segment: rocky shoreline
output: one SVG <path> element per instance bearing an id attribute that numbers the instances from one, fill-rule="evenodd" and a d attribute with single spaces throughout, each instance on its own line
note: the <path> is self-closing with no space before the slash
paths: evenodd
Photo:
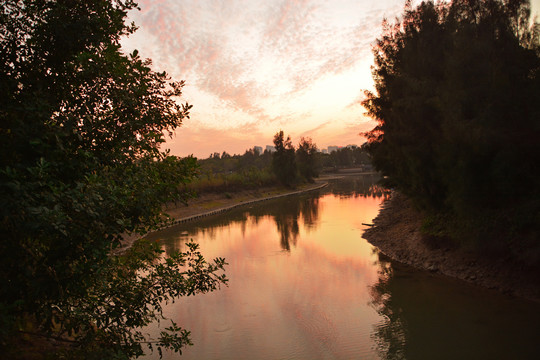
<path id="1" fill-rule="evenodd" d="M 526 298 L 540 303 L 540 278 L 534 270 L 512 262 L 510 258 L 495 258 L 476 253 L 431 242 L 420 231 L 423 217 L 421 213 L 415 209 L 407 198 L 401 194 L 393 192 L 389 200 L 384 202 L 378 215 L 374 220 L 373 226 L 365 231 L 364 238 L 393 260 L 435 273 L 441 274 L 466 281 L 485 288 L 494 289 L 510 295 Z"/>

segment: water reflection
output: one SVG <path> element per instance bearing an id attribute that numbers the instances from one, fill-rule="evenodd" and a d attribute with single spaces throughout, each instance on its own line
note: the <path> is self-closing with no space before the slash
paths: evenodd
<path id="1" fill-rule="evenodd" d="M 388 199 L 390 191 L 377 184 L 380 179 L 379 175 L 367 175 L 365 176 L 344 176 L 336 180 L 330 181 L 330 188 L 333 193 L 341 198 L 355 198 L 359 197 L 368 198 L 379 198 Z"/>
<path id="2" fill-rule="evenodd" d="M 191 239 L 199 243 L 205 258 L 224 257 L 230 265 L 225 270 L 230 281 L 228 287 L 214 293 L 180 299 L 166 308 L 166 314 L 191 332 L 195 346 L 184 351 L 183 359 L 268 359 L 283 358 L 306 359 L 348 359 L 360 356 L 365 359 L 375 358 L 370 339 L 371 324 L 376 323 L 379 317 L 375 310 L 366 305 L 369 301 L 368 286 L 377 280 L 377 268 L 371 246 L 362 239 L 363 222 L 370 222 L 378 211 L 380 198 L 356 196 L 351 192 L 347 195 L 341 184 L 337 181 L 322 191 L 255 204 L 251 207 L 240 208 L 219 216 L 211 217 L 152 234 L 152 238 L 161 242 L 167 251 L 182 249 L 186 240 Z M 339 191 L 342 196 L 336 196 L 335 191 Z M 350 187 L 346 181 L 343 186 Z"/>
<path id="3" fill-rule="evenodd" d="M 217 239 L 216 235 L 222 228 L 239 225 L 244 235 L 250 221 L 256 226 L 263 218 L 270 216 L 275 223 L 279 236 L 279 244 L 283 250 L 288 251 L 297 244 L 301 224 L 307 233 L 317 230 L 319 219 L 320 195 L 331 193 L 340 199 L 359 198 L 371 198 L 380 201 L 387 199 L 389 195 L 389 191 L 377 185 L 379 177 L 375 175 L 343 177 L 337 180 L 331 180 L 329 188 L 324 190 L 298 196 L 283 198 L 276 201 L 269 201 L 245 208 L 241 208 L 230 211 L 226 216 L 216 216 L 202 219 L 196 222 L 180 225 L 183 231 L 179 232 L 177 226 L 148 236 L 148 238 L 157 240 L 163 237 L 164 233 L 168 237 L 173 237 L 180 241 L 169 241 L 164 243 L 164 248 L 167 254 L 183 249 L 183 241 L 195 236 L 207 236 L 212 239 Z"/>
<path id="4" fill-rule="evenodd" d="M 308 197 L 300 200 L 300 201 L 294 198 L 289 199 L 287 206 L 282 207 L 277 211 L 271 212 L 273 219 L 276 223 L 277 229 L 280 235 L 280 244 L 283 250 L 289 251 L 291 249 L 291 245 L 296 246 L 297 240 L 299 233 L 299 218 L 301 217 L 302 222 L 306 229 L 308 230 L 317 228 L 319 208 L 319 197 Z"/>
<path id="5" fill-rule="evenodd" d="M 230 265 L 226 269 L 230 286 L 213 293 L 179 299 L 176 303 L 167 305 L 164 314 L 191 331 L 195 346 L 185 349 L 182 359 L 462 359 L 539 358 L 537 341 L 540 319 L 538 306 L 509 299 L 455 282 L 393 263 L 379 253 L 361 237 L 366 226 L 377 215 L 380 203 L 389 195 L 374 184 L 375 178 L 365 177 L 361 178 L 343 177 L 319 192 L 264 202 L 152 234 L 152 238 L 161 242 L 167 251 L 181 250 L 188 238 L 198 242 L 205 258 L 224 257 Z M 175 359 L 173 353 L 164 358 Z"/>
<path id="6" fill-rule="evenodd" d="M 162 238 L 164 234 L 169 234 L 179 240 L 185 240 L 190 237 L 202 235 L 215 239 L 220 229 L 232 226 L 240 226 L 243 235 L 250 222 L 255 226 L 264 218 L 271 217 L 275 224 L 280 236 L 279 239 L 281 248 L 287 251 L 296 246 L 301 224 L 307 232 L 317 229 L 319 218 L 319 194 L 311 194 L 307 195 L 285 198 L 278 201 L 270 201 L 246 208 L 237 209 L 230 212 L 225 216 L 204 218 L 196 223 L 181 224 L 182 232 L 178 232 L 178 226 L 148 236 L 149 240 Z M 164 248 L 167 254 L 183 249 L 183 241 L 168 241 L 164 243 Z"/>
<path id="7" fill-rule="evenodd" d="M 406 359 L 404 349 L 406 342 L 405 332 L 406 326 L 403 322 L 400 308 L 393 306 L 393 295 L 388 285 L 393 276 L 393 269 L 389 260 L 375 248 L 374 252 L 378 254 L 380 267 L 379 274 L 379 279 L 377 283 L 370 287 L 370 292 L 372 299 L 370 303 L 385 320 L 381 323 L 376 325 L 372 337 L 377 345 L 377 350 L 382 359 Z"/>
<path id="8" fill-rule="evenodd" d="M 277 229 L 280 234 L 280 243 L 281 247 L 285 250 L 290 250 L 290 246 L 292 241 L 293 246 L 296 246 L 297 238 L 299 233 L 298 218 L 298 213 L 296 212 L 287 213 L 283 212 L 278 213 L 273 216 L 275 222 L 277 226 Z"/>
<path id="9" fill-rule="evenodd" d="M 382 359 L 540 359 L 540 347 L 537 340 L 540 333 L 540 312 L 537 305 L 518 299 L 512 299 L 491 291 L 477 288 L 446 278 L 419 272 L 409 267 L 392 262 L 380 253 L 379 258 L 380 270 L 378 282 L 370 287 L 371 304 L 383 317 L 384 321 L 374 327 L 373 338 L 377 346 L 377 351 Z"/>

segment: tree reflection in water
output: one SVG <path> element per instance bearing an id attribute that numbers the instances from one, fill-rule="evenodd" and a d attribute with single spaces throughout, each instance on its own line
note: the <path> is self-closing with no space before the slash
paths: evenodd
<path id="1" fill-rule="evenodd" d="M 274 216 L 278 231 L 280 234 L 280 244 L 283 250 L 289 251 L 291 244 L 296 247 L 298 233 L 299 233 L 298 221 L 297 217 L 293 215 L 283 214 L 278 215 Z"/>
<path id="2" fill-rule="evenodd" d="M 303 221 L 307 228 L 316 228 L 319 220 L 319 197 L 308 198 L 303 200 L 300 204 L 300 212 L 302 216 Z"/>
<path id="3" fill-rule="evenodd" d="M 371 303 L 384 320 L 373 328 L 372 338 L 382 359 L 540 359 L 540 349 L 537 340 L 540 328 L 540 312 L 535 304 L 504 296 L 495 292 L 474 287 L 452 279 L 415 270 L 405 265 L 392 262 L 383 254 L 379 253 L 380 276 L 378 282 L 370 287 Z"/>
<path id="4" fill-rule="evenodd" d="M 334 182 L 331 182 L 330 186 L 332 193 L 341 198 L 349 198 L 351 197 L 356 198 L 361 197 L 382 198 L 387 199 L 390 194 L 389 190 L 377 184 L 380 179 L 379 175 L 368 175 L 364 176 L 345 176 Z"/>
<path id="5" fill-rule="evenodd" d="M 392 266 L 387 257 L 375 248 L 374 252 L 378 253 L 380 269 L 378 282 L 370 288 L 370 294 L 372 298 L 371 304 L 384 319 L 382 323 L 375 326 L 375 330 L 372 337 L 377 346 L 377 350 L 382 359 L 406 359 L 404 351 L 404 346 L 406 342 L 405 329 L 406 329 L 402 315 L 401 308 L 392 304 L 395 300 L 390 291 L 393 272 Z"/>
<path id="6" fill-rule="evenodd" d="M 352 316 L 344 321 L 345 327 L 335 330 L 330 326 L 322 326 L 333 336 L 345 341 L 346 345 L 339 348 L 349 355 L 360 349 L 369 350 L 369 356 L 336 356 L 327 358 L 435 359 L 540 359 L 540 348 L 537 340 L 540 333 L 540 309 L 537 304 L 530 305 L 496 294 L 391 262 L 381 254 L 369 256 L 370 247 L 365 248 L 366 256 L 358 256 L 359 247 L 354 246 L 353 256 L 349 256 L 339 241 L 324 241 L 338 236 L 344 222 L 338 221 L 346 213 L 348 222 L 353 218 L 352 227 L 359 226 L 362 214 L 360 207 L 340 206 L 346 204 L 379 204 L 379 201 L 341 201 L 342 197 L 358 200 L 363 197 L 380 200 L 388 197 L 388 192 L 372 184 L 374 180 L 367 176 L 363 179 L 345 177 L 332 183 L 319 194 L 333 194 L 329 198 L 313 193 L 268 201 L 232 210 L 221 215 L 205 218 L 148 236 L 162 242 L 166 251 L 182 250 L 187 239 L 204 239 L 204 244 L 211 248 L 210 242 L 216 241 L 217 256 L 223 256 L 232 264 L 228 275 L 236 278 L 237 289 L 218 298 L 211 296 L 195 303 L 201 313 L 211 309 L 214 314 L 230 314 L 239 328 L 265 332 L 269 321 L 278 318 L 286 328 L 297 322 L 295 311 L 305 309 L 303 318 L 315 325 L 312 305 L 322 303 L 323 288 L 337 277 L 346 277 L 343 272 L 336 272 L 336 277 L 328 272 L 356 264 L 349 280 L 343 286 L 333 287 L 327 299 L 329 319 L 335 319 L 359 310 L 358 317 Z M 314 270 L 311 277 L 294 273 L 292 269 L 314 263 L 324 276 Z M 281 316 L 281 305 L 295 304 L 292 318 Z M 276 313 L 257 310 L 262 303 L 271 308 L 272 295 L 276 295 Z M 206 319 L 198 331 L 204 339 L 213 319 Z M 256 317 L 250 314 L 269 315 L 262 326 L 258 327 Z M 313 347 L 313 343 L 301 341 L 300 350 Z M 201 319 L 194 314 L 192 321 L 194 330 Z M 288 291 L 304 295 L 296 299 L 291 298 Z M 271 339 L 263 338 L 270 343 L 269 349 L 274 349 L 275 344 Z M 253 231 L 259 221 L 262 228 L 261 232 Z M 294 358 L 323 358 L 315 356 L 298 356 Z M 217 335 L 227 337 L 233 333 L 221 333 Z M 279 281 L 287 278 L 292 279 L 290 283 Z M 246 308 L 242 300 L 251 301 Z M 297 303 L 305 304 L 305 308 L 298 308 Z M 371 308 L 364 311 L 369 300 Z M 265 292 L 270 287 L 275 294 Z M 271 287 L 264 282 L 271 279 Z M 317 251 L 323 247 L 329 252 Z M 323 263 L 312 259 L 325 259 Z M 302 291 L 298 290 L 298 284 L 302 284 Z M 369 294 L 363 292 L 369 286 Z M 253 344 L 246 341 L 248 347 Z M 294 251 L 297 246 L 301 251 Z M 361 289 L 356 287 L 361 282 Z"/>
<path id="7" fill-rule="evenodd" d="M 269 216 L 275 221 L 279 236 L 280 245 L 283 250 L 289 251 L 296 246 L 300 228 L 303 224 L 304 231 L 309 232 L 318 228 L 319 216 L 320 196 L 312 192 L 302 195 L 283 198 L 276 200 L 272 200 L 244 208 L 235 209 L 220 216 L 214 216 L 203 218 L 192 223 L 182 224 L 183 232 L 175 236 L 180 242 L 166 242 L 165 249 L 168 254 L 178 250 L 183 250 L 185 240 L 200 233 L 207 234 L 210 238 L 215 239 L 219 229 L 232 225 L 239 224 L 244 234 L 248 220 L 257 224 L 262 219 Z M 329 187 L 319 194 L 329 191 L 339 198 L 362 197 L 381 198 L 388 199 L 389 191 L 373 183 L 379 178 L 373 175 L 358 177 L 345 177 L 335 181 L 331 181 Z M 157 239 L 161 238 L 163 233 L 178 234 L 177 228 L 171 228 L 163 231 L 158 235 L 151 234 L 146 237 Z"/>
<path id="8" fill-rule="evenodd" d="M 319 198 L 310 197 L 312 198 L 305 198 L 300 201 L 293 199 L 287 202 L 287 206 L 280 207 L 272 216 L 276 224 L 280 237 L 280 244 L 283 250 L 290 251 L 291 245 L 296 246 L 298 234 L 299 234 L 299 217 L 302 216 L 302 221 L 306 228 L 312 227 L 316 227 L 318 219 Z"/>
<path id="9" fill-rule="evenodd" d="M 280 238 L 280 245 L 283 250 L 290 251 L 291 246 L 295 247 L 300 230 L 300 224 L 304 225 L 307 232 L 317 227 L 319 219 L 319 197 L 308 194 L 302 197 L 297 196 L 261 203 L 247 208 L 239 208 L 226 213 L 222 216 L 213 216 L 201 219 L 196 222 L 182 224 L 183 232 L 179 232 L 177 227 L 163 230 L 158 233 L 148 235 L 147 238 L 156 240 L 173 235 L 180 241 L 164 241 L 164 247 L 167 254 L 177 251 L 185 250 L 185 241 L 200 234 L 205 234 L 214 239 L 221 228 L 239 224 L 244 235 L 248 220 L 256 224 L 265 217 L 271 217 L 275 222 Z"/>
<path id="10" fill-rule="evenodd" d="M 288 251 L 296 245 L 300 229 L 299 223 L 303 224 L 308 232 L 310 228 L 316 228 L 318 223 L 319 209 L 319 197 L 310 195 L 302 197 L 290 197 L 276 202 L 272 201 L 265 203 L 265 206 L 254 207 L 248 214 L 254 219 L 256 224 L 261 217 L 269 216 L 275 221 L 278 232 L 280 236 L 280 245 L 282 249 Z"/>

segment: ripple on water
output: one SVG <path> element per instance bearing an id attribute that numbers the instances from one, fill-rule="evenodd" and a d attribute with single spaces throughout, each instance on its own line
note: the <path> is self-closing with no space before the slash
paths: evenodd
<path id="1" fill-rule="evenodd" d="M 233 327 L 229 322 L 221 322 L 219 323 L 214 325 L 214 331 L 218 333 L 222 333 L 230 331 Z"/>

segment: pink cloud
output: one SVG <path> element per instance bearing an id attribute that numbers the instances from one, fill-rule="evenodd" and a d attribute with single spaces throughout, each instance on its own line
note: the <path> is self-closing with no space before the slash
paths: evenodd
<path id="1" fill-rule="evenodd" d="M 299 135 L 300 139 L 302 137 L 309 137 L 313 139 L 315 136 L 319 136 L 322 131 L 328 127 L 328 125 L 332 122 L 328 121 L 326 122 L 306 131 L 305 131 Z"/>
<path id="2" fill-rule="evenodd" d="M 231 49 L 231 39 L 227 35 L 227 28 L 234 26 L 222 13 L 235 12 L 222 5 L 222 9 L 209 8 L 202 2 L 189 2 L 173 4 L 166 1 L 161 1 L 157 3 L 146 1 L 140 5 L 144 9 L 139 18 L 140 26 L 153 35 L 160 48 L 154 50 L 159 53 L 160 65 L 165 67 L 174 77 L 185 79 L 207 93 L 214 96 L 233 109 L 257 116 L 265 117 L 264 110 L 256 104 L 257 99 L 265 96 L 265 92 L 256 81 L 250 78 L 248 72 L 250 59 L 239 59 Z"/>
<path id="3" fill-rule="evenodd" d="M 135 41 L 130 44 L 143 46 L 140 53 L 153 59 L 157 70 L 165 70 L 177 80 L 183 79 L 197 91 L 186 91 L 187 100 L 195 106 L 193 121 L 205 121 L 205 125 L 188 125 L 178 130 L 178 136 L 167 143 L 177 154 L 194 154 L 205 157 L 217 150 L 240 153 L 253 146 L 270 144 L 274 132 L 300 119 L 313 119 L 312 128 L 298 131 L 298 135 L 311 136 L 316 143 L 327 143 L 328 138 L 337 145 L 344 143 L 338 139 L 357 138 L 361 125 L 349 128 L 342 126 L 345 130 L 336 135 L 328 120 L 316 119 L 313 109 L 301 109 L 299 97 L 323 77 L 346 73 L 357 66 L 362 59 L 371 57 L 371 43 L 381 31 L 382 17 L 394 14 L 393 6 L 402 9 L 404 2 L 395 0 L 396 5 L 389 4 L 391 0 L 376 3 L 336 1 L 328 2 L 316 0 L 252 1 L 228 1 L 222 2 L 198 0 L 139 0 L 141 12 L 133 16 L 142 36 L 134 35 Z M 358 11 L 357 18 L 344 24 L 338 16 L 347 15 L 354 11 Z M 331 109 L 338 115 L 342 110 L 357 110 L 356 101 L 341 109 Z M 209 108 L 199 107 L 197 97 L 200 93 L 207 98 L 200 100 L 213 105 Z M 235 124 L 235 128 L 223 130 L 225 123 Z M 332 20 L 326 16 L 335 9 Z M 358 106 L 359 119 L 364 110 Z M 358 84 L 358 93 L 366 85 Z M 344 5 L 352 8 L 343 10 Z"/>
<path id="4" fill-rule="evenodd" d="M 313 137 L 319 148 L 325 148 L 332 145 L 343 146 L 350 144 L 354 144 L 359 145 L 363 144 L 367 140 L 362 136 L 360 134 L 361 132 L 369 130 L 373 126 L 367 126 L 364 131 L 362 126 L 355 126 L 348 126 L 344 127 L 338 131 L 328 131 L 318 136 Z"/>
<path id="5" fill-rule="evenodd" d="M 280 57 L 288 59 L 285 69 L 294 85 L 289 95 L 301 92 L 323 77 L 329 74 L 339 74 L 347 71 L 354 67 L 360 60 L 371 56 L 371 45 L 374 40 L 381 30 L 381 22 L 388 10 L 387 8 L 374 9 L 358 14 L 358 25 L 340 27 L 325 18 L 325 12 L 329 9 L 316 6 L 309 1 L 285 1 L 277 14 L 273 14 L 276 20 L 270 21 L 265 33 L 264 49 Z M 334 4 L 326 4 L 330 9 Z"/>

